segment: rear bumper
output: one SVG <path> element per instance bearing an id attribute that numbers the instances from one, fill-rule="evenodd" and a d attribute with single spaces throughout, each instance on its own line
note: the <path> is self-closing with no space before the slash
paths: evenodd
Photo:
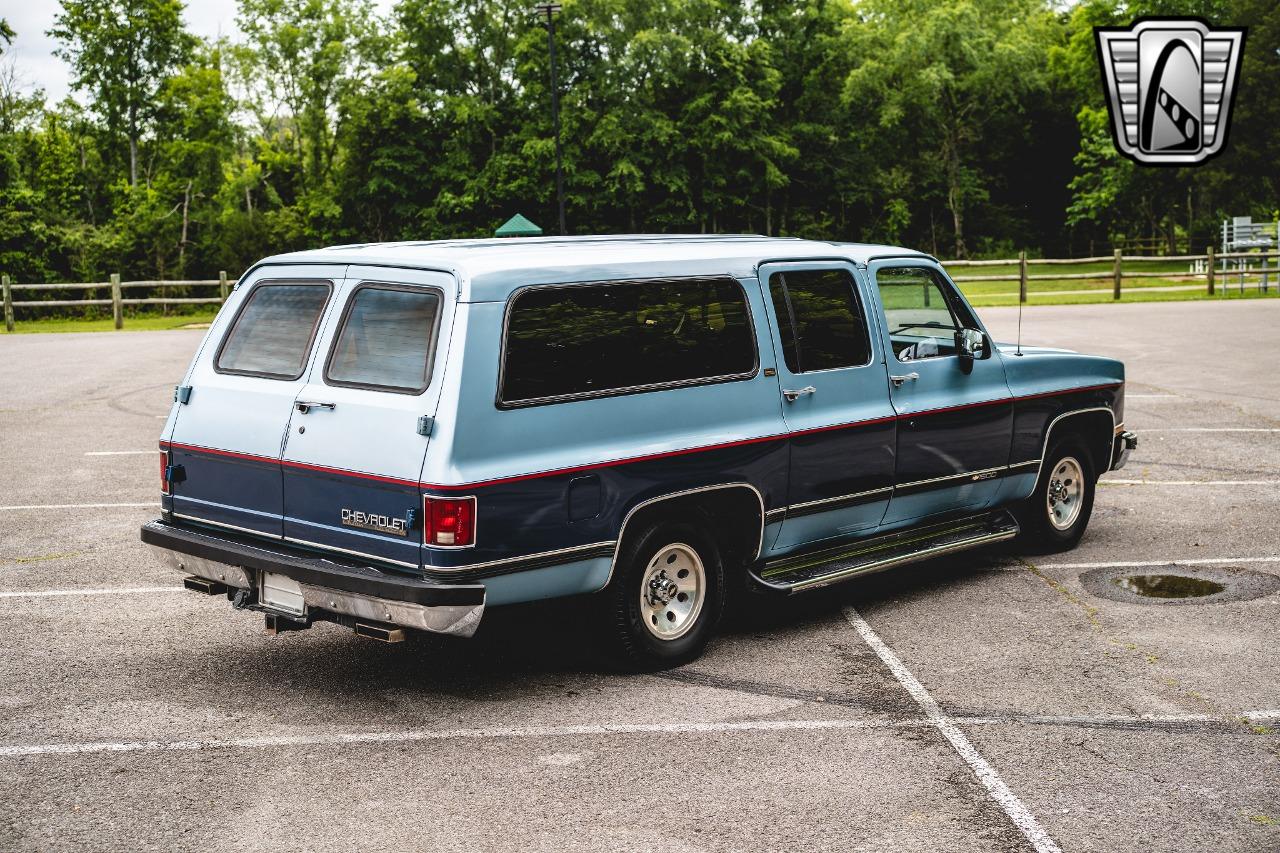
<path id="1" fill-rule="evenodd" d="M 442 634 L 469 637 L 474 634 L 482 618 L 485 605 L 485 587 L 480 584 L 447 585 L 354 564 L 337 562 L 263 544 L 243 542 L 232 538 L 180 527 L 158 520 L 141 527 L 141 540 L 152 548 L 161 561 L 175 570 L 232 589 L 247 591 L 236 601 L 270 613 L 271 608 L 258 602 L 264 572 L 288 577 L 298 584 L 306 610 L 304 619 L 319 614 L 391 624 Z M 280 612 L 283 617 L 298 619 L 300 614 Z"/>
<path id="2" fill-rule="evenodd" d="M 1116 434 L 1113 442 L 1112 457 L 1110 470 L 1118 470 L 1124 467 L 1130 454 L 1137 446 L 1137 435 L 1130 431 L 1121 431 Z"/>

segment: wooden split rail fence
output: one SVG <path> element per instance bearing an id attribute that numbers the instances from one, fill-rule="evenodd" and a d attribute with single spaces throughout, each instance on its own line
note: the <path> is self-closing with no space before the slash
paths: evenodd
<path id="1" fill-rule="evenodd" d="M 1014 260 L 967 260 L 942 262 L 947 269 L 1017 265 L 1019 271 L 1014 274 L 982 275 L 954 275 L 956 283 L 1006 281 L 1019 283 L 1019 301 L 1027 302 L 1029 282 L 1049 280 L 1111 281 L 1113 299 L 1121 299 L 1124 280 L 1156 278 L 1177 281 L 1203 281 L 1208 295 L 1216 295 L 1220 280 L 1224 286 L 1230 280 L 1237 280 L 1242 291 L 1247 277 L 1257 278 L 1259 290 L 1268 291 L 1272 276 L 1280 290 L 1280 252 L 1250 252 L 1216 253 L 1211 246 L 1205 254 L 1163 256 L 1123 255 L 1119 249 L 1111 256 L 1064 259 L 1028 259 L 1024 251 Z M 1099 272 L 1028 274 L 1028 265 L 1079 265 L 1111 263 L 1110 271 Z M 1124 263 L 1153 263 L 1185 262 L 1194 265 L 1203 265 L 1203 271 L 1174 272 L 1164 271 L 1123 271 Z M 1188 286 L 1186 290 L 1199 289 Z M 1259 266 L 1248 266 L 1256 262 Z"/>
<path id="2" fill-rule="evenodd" d="M 3 289 L 3 303 L 6 331 L 14 331 L 16 309 L 94 306 L 111 306 L 115 329 L 124 328 L 124 306 L 141 305 L 221 305 L 237 281 L 229 278 L 223 270 L 217 279 L 197 280 L 144 280 L 121 282 L 119 274 L 113 274 L 107 282 L 85 283 L 47 283 L 25 284 L 13 283 L 8 275 L 0 276 L 0 285 Z M 219 288 L 218 297 L 170 297 L 126 298 L 124 292 L 130 289 L 160 289 L 193 286 Z M 109 288 L 110 298 L 79 299 L 31 299 L 15 301 L 12 294 L 16 291 L 87 291 Z"/>
<path id="3" fill-rule="evenodd" d="M 1121 299 L 1124 280 L 1151 278 L 1179 281 L 1204 282 L 1208 295 L 1215 295 L 1221 284 L 1237 280 L 1242 291 L 1247 277 L 1257 278 L 1260 290 L 1268 290 L 1273 275 L 1280 290 L 1280 252 L 1241 252 L 1216 254 L 1211 246 L 1205 254 L 1166 256 L 1123 255 L 1119 249 L 1111 256 L 1064 259 L 1028 259 L 1024 251 L 1017 259 L 947 261 L 942 263 L 948 270 L 1016 265 L 1018 273 L 986 275 L 954 275 L 955 282 L 1018 282 L 1018 301 L 1027 302 L 1030 283 L 1047 280 L 1111 281 L 1113 299 Z M 136 281 L 122 282 L 119 275 L 112 275 L 109 282 L 13 284 L 8 275 L 1 276 L 6 331 L 14 331 L 14 309 L 93 306 L 111 306 L 115 329 L 123 328 L 125 305 L 167 305 L 222 304 L 235 283 L 223 271 L 217 279 L 204 280 Z M 219 286 L 219 297 L 172 297 L 124 298 L 127 289 L 181 287 Z M 110 299 L 13 300 L 13 291 L 92 290 L 110 287 Z M 1180 272 L 1123 270 L 1124 263 L 1152 264 L 1178 262 L 1203 266 L 1203 271 Z M 1109 271 L 1028 274 L 1029 266 L 1067 266 L 1110 263 Z"/>

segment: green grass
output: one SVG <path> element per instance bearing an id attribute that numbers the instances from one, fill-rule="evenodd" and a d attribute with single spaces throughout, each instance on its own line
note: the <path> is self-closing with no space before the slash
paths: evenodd
<path id="1" fill-rule="evenodd" d="M 1124 285 L 1120 303 L 1253 299 L 1280 298 L 1280 289 L 1273 287 L 1266 293 L 1260 293 L 1256 286 L 1247 288 L 1243 294 L 1236 290 L 1225 291 L 1220 288 L 1215 296 L 1210 297 L 1204 289 L 1185 291 L 1152 291 L 1151 287 L 1179 283 L 1158 279 L 1149 279 L 1146 287 Z M 1113 303 L 1112 289 L 1109 285 L 1096 288 L 1081 287 L 1082 282 L 1073 281 L 1054 288 L 1044 288 L 1045 295 L 1038 295 L 1033 287 L 1026 304 L 1030 308 L 1047 305 Z M 991 287 L 1005 282 L 961 284 L 961 289 L 974 307 L 1014 306 L 1018 304 L 1016 286 L 1012 291 Z M 1090 293 L 1054 293 L 1053 290 L 1074 291 L 1089 289 Z M 1037 284 L 1057 284 L 1048 282 L 1038 282 Z"/>
<path id="2" fill-rule="evenodd" d="M 100 319 L 66 318 L 52 318 L 24 319 L 20 316 L 16 320 L 14 333 L 47 333 L 115 331 L 111 317 Z M 161 330 L 177 329 L 190 324 L 210 323 L 217 311 L 211 310 L 198 313 L 165 316 L 151 315 L 132 317 L 126 316 L 124 320 L 123 331 Z M 0 333 L 4 333 L 1 327 Z"/>

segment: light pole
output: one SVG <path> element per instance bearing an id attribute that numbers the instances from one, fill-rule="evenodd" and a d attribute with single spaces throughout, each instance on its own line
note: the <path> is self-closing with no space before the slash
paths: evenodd
<path id="1" fill-rule="evenodd" d="M 555 46 L 555 15 L 561 11 L 563 4 L 549 2 L 537 5 L 535 9 L 541 15 L 545 15 L 548 34 L 550 77 L 556 164 L 556 187 L 559 229 L 562 236 L 567 233 L 565 215 L 565 209 L 563 189 L 562 153 L 561 146 Z"/>

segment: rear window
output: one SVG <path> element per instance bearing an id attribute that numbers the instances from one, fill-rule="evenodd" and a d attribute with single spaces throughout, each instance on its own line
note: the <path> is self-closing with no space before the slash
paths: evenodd
<path id="1" fill-rule="evenodd" d="M 737 282 L 727 277 L 530 288 L 517 296 L 510 307 L 499 399 L 502 404 L 514 405 L 646 390 L 667 386 L 744 378 L 754 374 L 757 362 L 755 345 L 745 293 Z"/>
<path id="2" fill-rule="evenodd" d="M 419 393 L 428 387 L 440 304 L 439 294 L 433 290 L 385 285 L 360 285 L 351 298 L 326 369 L 326 380 L 329 384 L 405 393 Z"/>
<path id="3" fill-rule="evenodd" d="M 321 315 L 331 290 L 330 282 L 301 282 L 279 283 L 266 282 L 257 285 L 249 295 L 224 342 L 215 361 L 215 367 L 219 372 L 288 380 L 297 379 L 302 374 Z"/>

